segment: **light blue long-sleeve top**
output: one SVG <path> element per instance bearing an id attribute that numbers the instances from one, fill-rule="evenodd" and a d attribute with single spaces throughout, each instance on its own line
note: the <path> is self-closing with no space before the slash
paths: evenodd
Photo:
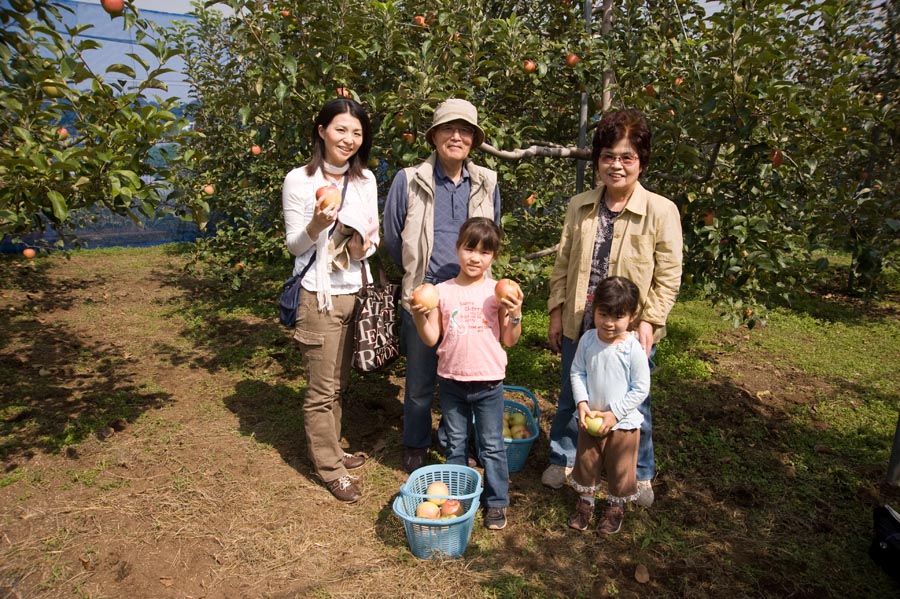
<path id="1" fill-rule="evenodd" d="M 590 329 L 581 337 L 574 357 L 570 374 L 573 394 L 576 406 L 582 402 L 587 402 L 591 410 L 612 411 L 619 421 L 613 429 L 631 430 L 639 428 L 644 418 L 637 408 L 650 392 L 650 372 L 648 358 L 636 337 L 631 334 L 618 343 L 609 344 L 599 340 L 596 329 Z"/>

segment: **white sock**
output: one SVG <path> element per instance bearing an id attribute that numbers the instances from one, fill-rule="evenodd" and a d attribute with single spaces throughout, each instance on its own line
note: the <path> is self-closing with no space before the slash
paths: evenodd
<path id="1" fill-rule="evenodd" d="M 595 500 L 596 499 L 592 496 L 583 496 L 582 494 L 581 499 L 588 502 L 591 506 L 594 506 Z"/>

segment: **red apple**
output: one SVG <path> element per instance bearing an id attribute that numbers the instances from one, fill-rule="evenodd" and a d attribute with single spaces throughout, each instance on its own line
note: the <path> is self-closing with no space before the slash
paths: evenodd
<path id="1" fill-rule="evenodd" d="M 781 150 L 777 148 L 773 148 L 771 152 L 770 157 L 773 168 L 778 168 L 782 165 L 783 161 L 783 154 Z"/>
<path id="2" fill-rule="evenodd" d="M 446 484 L 440 481 L 433 481 L 426 489 L 426 495 L 438 495 L 449 496 L 450 494 L 449 489 Z M 446 498 L 433 497 L 428 500 L 438 506 L 442 506 L 447 500 Z"/>
<path id="3" fill-rule="evenodd" d="M 124 10 L 124 0 L 101 0 L 101 4 L 104 10 L 111 15 L 116 16 L 120 15 Z"/>
<path id="4" fill-rule="evenodd" d="M 321 211 L 332 206 L 340 206 L 341 200 L 341 192 L 337 187 L 330 185 L 326 185 L 317 189 L 316 196 L 317 208 Z"/>
<path id="5" fill-rule="evenodd" d="M 441 513 L 442 517 L 453 516 L 463 516 L 463 506 L 458 500 L 454 499 L 448 499 L 441 507 Z"/>
<path id="6" fill-rule="evenodd" d="M 575 67 L 581 60 L 577 54 L 573 53 L 569 53 L 566 58 L 566 65 L 571 68 Z"/>
<path id="7" fill-rule="evenodd" d="M 253 145 L 251 148 L 251 153 L 254 155 L 260 155 L 262 151 L 261 147 L 258 145 Z"/>
<path id="8" fill-rule="evenodd" d="M 404 132 L 401 137 L 402 137 L 403 141 L 408 144 L 411 145 L 415 142 L 415 134 L 411 132 Z"/>
<path id="9" fill-rule="evenodd" d="M 441 510 L 439 506 L 429 501 L 424 501 L 418 505 L 416 511 L 416 517 L 420 518 L 437 519 L 441 516 Z"/>
<path id="10" fill-rule="evenodd" d="M 521 292 L 520 286 L 515 282 L 509 279 L 504 279 L 497 281 L 495 288 L 495 295 L 498 300 L 507 299 L 517 298 Z"/>
<path id="11" fill-rule="evenodd" d="M 414 24 L 419 27 L 425 27 L 426 23 L 425 17 L 421 15 L 416 15 L 413 20 Z"/>
<path id="12" fill-rule="evenodd" d="M 338 87 L 336 90 L 337 95 L 344 98 L 351 98 L 351 93 L 349 89 L 345 87 Z"/>
<path id="13" fill-rule="evenodd" d="M 526 59 L 523 64 L 523 68 L 526 73 L 530 73 L 534 72 L 536 68 L 536 64 L 532 60 L 528 59 Z"/>
<path id="14" fill-rule="evenodd" d="M 61 140 L 64 140 L 68 138 L 69 134 L 68 130 L 64 127 L 60 127 L 57 131 L 58 138 Z"/>
<path id="15" fill-rule="evenodd" d="M 532 206 L 535 200 L 535 195 L 531 193 L 524 201 L 523 199 L 523 204 L 527 207 Z"/>
<path id="16" fill-rule="evenodd" d="M 703 222 L 707 226 L 713 226 L 716 213 L 713 209 L 704 213 L 702 217 Z"/>
<path id="17" fill-rule="evenodd" d="M 439 300 L 439 296 L 436 287 L 430 283 L 423 283 L 415 288 L 412 293 L 411 300 L 411 304 L 414 306 L 423 306 L 428 310 L 433 310 L 438 306 Z"/>
<path id="18" fill-rule="evenodd" d="M 203 187 L 203 192 L 207 195 L 212 195 L 215 193 L 215 189 L 213 185 L 212 184 L 208 184 Z"/>
<path id="19" fill-rule="evenodd" d="M 281 11 L 282 16 L 286 18 L 290 16 L 291 14 L 290 10 L 286 9 L 285 9 Z"/>
<path id="20" fill-rule="evenodd" d="M 651 97 L 655 98 L 657 96 L 657 92 L 652 84 L 649 84 L 644 87 L 646 93 Z"/>
<path id="21" fill-rule="evenodd" d="M 683 82 L 684 81 L 683 78 L 679 77 L 675 79 L 674 82 L 676 86 L 680 86 Z"/>
<path id="22" fill-rule="evenodd" d="M 35 257 L 36 255 L 36 251 L 32 248 L 27 248 L 23 250 L 23 255 L 27 258 L 31 259 Z"/>

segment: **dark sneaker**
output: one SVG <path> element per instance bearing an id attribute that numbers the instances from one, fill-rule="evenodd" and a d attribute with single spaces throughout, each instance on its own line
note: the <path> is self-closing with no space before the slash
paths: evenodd
<path id="1" fill-rule="evenodd" d="M 347 453 L 344 453 L 342 459 L 342 464 L 346 470 L 352 470 L 362 467 L 366 462 L 366 458 L 361 455 L 355 455 Z"/>
<path id="2" fill-rule="evenodd" d="M 404 451 L 402 462 L 403 469 L 408 473 L 411 473 L 426 464 L 427 452 L 426 448 L 410 448 L 406 447 Z"/>
<path id="3" fill-rule="evenodd" d="M 506 508 L 489 508 L 486 509 L 484 517 L 484 523 L 486 527 L 491 530 L 502 530 L 507 526 Z"/>
<path id="4" fill-rule="evenodd" d="M 583 531 L 587 530 L 592 516 L 594 506 L 588 501 L 582 498 L 579 498 L 574 512 L 568 521 L 568 526 L 576 530 Z"/>
<path id="5" fill-rule="evenodd" d="M 342 502 L 349 503 L 354 503 L 360 499 L 361 493 L 358 487 L 354 484 L 349 476 L 345 475 L 335 480 L 331 481 L 325 483 L 326 488 L 330 491 L 335 498 Z"/>
<path id="6" fill-rule="evenodd" d="M 608 535 L 617 534 L 621 530 L 624 518 L 624 510 L 622 506 L 607 505 L 603 511 L 598 530 L 600 534 Z"/>

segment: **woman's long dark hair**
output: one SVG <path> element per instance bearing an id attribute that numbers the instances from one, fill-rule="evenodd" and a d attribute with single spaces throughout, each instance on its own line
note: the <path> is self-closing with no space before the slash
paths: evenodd
<path id="1" fill-rule="evenodd" d="M 310 161 L 306 168 L 307 175 L 311 176 L 322 167 L 326 157 L 325 142 L 319 134 L 319 127 L 326 128 L 337 115 L 347 113 L 359 120 L 363 131 L 363 140 L 357 152 L 348 161 L 350 166 L 348 173 L 350 179 L 362 178 L 363 172 L 367 165 L 372 143 L 371 125 L 365 109 L 358 103 L 351 99 L 337 98 L 327 102 L 320 111 L 313 125 L 311 137 L 312 143 L 312 152 Z"/>

